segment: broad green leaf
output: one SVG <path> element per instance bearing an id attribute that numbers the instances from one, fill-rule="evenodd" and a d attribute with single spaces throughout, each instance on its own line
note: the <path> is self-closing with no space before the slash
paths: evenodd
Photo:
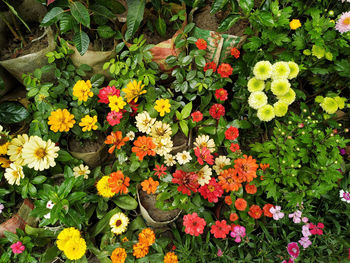
<path id="1" fill-rule="evenodd" d="M 47 178 L 44 176 L 36 176 L 36 177 L 32 179 L 31 183 L 34 184 L 41 184 L 46 181 Z"/>
<path id="2" fill-rule="evenodd" d="M 251 11 L 254 6 L 254 0 L 238 0 L 239 6 L 241 7 L 245 14 L 247 14 Z"/>
<path id="3" fill-rule="evenodd" d="M 229 0 L 215 0 L 215 1 L 212 5 L 212 7 L 210 13 L 213 14 L 214 14 L 220 10 L 222 10 L 224 6 L 225 6 L 228 1 Z"/>
<path id="4" fill-rule="evenodd" d="M 59 24 L 59 25 L 61 33 L 64 33 L 72 29 L 73 25 L 73 20 L 72 16 L 66 13 L 65 13 L 60 17 Z"/>
<path id="5" fill-rule="evenodd" d="M 97 28 L 97 31 L 100 37 L 103 38 L 110 38 L 114 36 L 115 32 L 112 28 L 106 25 L 102 25 Z"/>
<path id="6" fill-rule="evenodd" d="M 48 263 L 54 261 L 54 260 L 61 252 L 56 246 L 52 246 L 47 249 L 46 250 L 42 255 L 40 259 L 40 263 Z"/>
<path id="7" fill-rule="evenodd" d="M 127 22 L 127 30 L 125 36 L 125 40 L 128 41 L 134 34 L 138 28 L 140 24 L 143 19 L 145 4 L 145 0 L 127 0 L 128 7 Z"/>
<path id="8" fill-rule="evenodd" d="M 100 74 L 96 74 L 92 76 L 91 79 L 91 83 L 92 87 L 98 87 L 103 83 L 104 79 L 104 75 Z"/>
<path id="9" fill-rule="evenodd" d="M 186 121 L 184 120 L 182 120 L 179 122 L 181 129 L 186 136 L 188 136 L 189 129 Z"/>
<path id="10" fill-rule="evenodd" d="M 97 223 L 91 230 L 91 236 L 93 236 L 93 237 L 97 235 L 106 229 L 110 228 L 109 223 L 110 219 L 115 213 L 120 212 L 120 209 L 117 207 L 112 210 L 111 210 L 100 220 Z"/>
<path id="11" fill-rule="evenodd" d="M 181 112 L 182 118 L 183 119 L 187 119 L 185 118 L 189 117 L 190 114 L 192 110 L 192 102 L 191 102 L 187 104 L 186 104 L 184 108 L 183 108 Z"/>
<path id="12" fill-rule="evenodd" d="M 77 22 L 82 24 L 87 27 L 90 27 L 90 16 L 88 11 L 86 7 L 81 3 L 77 1 L 73 1 L 75 2 L 71 2 L 69 6 L 70 7 L 72 16 L 74 17 Z"/>
<path id="13" fill-rule="evenodd" d="M 62 14 L 64 14 L 64 10 L 62 8 L 58 7 L 54 7 L 46 14 L 41 23 L 44 26 L 48 26 L 54 23 L 59 19 Z"/>
<path id="14" fill-rule="evenodd" d="M 124 195 L 120 196 L 117 196 L 114 202 L 116 203 L 116 205 L 123 209 L 128 210 L 133 210 L 137 208 L 138 204 L 136 200 L 128 195 Z"/>
<path id="15" fill-rule="evenodd" d="M 29 117 L 29 114 L 26 108 L 21 104 L 17 102 L 5 102 L 0 104 L 0 123 L 5 123 L 9 124 L 18 123 L 23 121 Z"/>
<path id="16" fill-rule="evenodd" d="M 220 25 L 218 28 L 218 31 L 221 32 L 227 31 L 229 29 L 240 19 L 240 15 L 236 14 L 232 14 L 230 15 L 224 19 L 224 20 Z"/>
<path id="17" fill-rule="evenodd" d="M 159 16 L 157 20 L 155 25 L 156 29 L 159 34 L 160 35 L 164 37 L 166 34 L 166 28 L 167 30 L 166 24 L 164 20 L 164 19 Z"/>
<path id="18" fill-rule="evenodd" d="M 82 57 L 85 54 L 88 49 L 88 48 L 90 41 L 90 40 L 88 36 L 85 32 L 81 31 L 77 32 L 76 32 L 73 38 L 73 43 L 74 41 L 75 46 Z"/>

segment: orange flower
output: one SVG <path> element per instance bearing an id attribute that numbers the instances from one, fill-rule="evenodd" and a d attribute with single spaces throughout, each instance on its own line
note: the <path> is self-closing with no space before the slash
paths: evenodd
<path id="1" fill-rule="evenodd" d="M 151 246 L 154 242 L 155 244 L 155 235 L 154 231 L 150 228 L 146 228 L 141 231 L 143 232 L 140 232 L 138 237 L 139 243 L 143 244 L 147 246 Z"/>
<path id="2" fill-rule="evenodd" d="M 112 263 L 124 263 L 127 256 L 127 254 L 124 248 L 116 248 L 112 253 L 111 257 L 112 261 Z"/>
<path id="3" fill-rule="evenodd" d="M 108 179 L 109 187 L 110 187 L 112 192 L 115 193 L 127 194 L 128 193 L 128 189 L 130 178 L 128 177 L 124 177 L 124 175 L 122 171 L 118 171 L 110 174 L 110 178 Z"/>
<path id="4" fill-rule="evenodd" d="M 235 202 L 235 206 L 237 210 L 242 211 L 243 211 L 247 208 L 247 204 L 246 200 L 242 198 L 238 198 Z"/>
<path id="5" fill-rule="evenodd" d="M 122 133 L 121 131 L 117 131 L 115 132 L 111 132 L 111 135 L 108 135 L 106 141 L 105 139 L 105 144 L 113 144 L 113 145 L 108 151 L 111 155 L 117 146 L 118 150 L 119 149 L 124 145 L 126 141 L 129 141 L 129 138 L 127 137 L 122 138 Z"/>
<path id="6" fill-rule="evenodd" d="M 146 246 L 145 244 L 138 242 L 138 243 L 133 245 L 133 255 L 137 258 L 142 258 L 146 256 L 148 254 L 149 250 L 149 246 Z"/>
<path id="7" fill-rule="evenodd" d="M 250 182 L 255 178 L 257 177 L 256 173 L 257 167 L 258 169 L 258 164 L 256 164 L 256 160 L 251 157 L 252 156 L 247 157 L 247 155 L 243 155 L 244 158 L 240 158 L 235 160 L 235 164 L 234 167 L 237 171 L 239 177 L 242 181 L 243 182 Z"/>
<path id="8" fill-rule="evenodd" d="M 260 164 L 260 168 L 264 171 L 270 167 L 270 165 L 268 164 Z"/>
<path id="9" fill-rule="evenodd" d="M 231 213 L 230 216 L 230 221 L 232 221 L 233 222 L 238 220 L 239 218 L 237 214 L 238 213 Z"/>
<path id="10" fill-rule="evenodd" d="M 275 206 L 271 204 L 265 204 L 263 208 L 263 212 L 266 217 L 273 217 L 273 215 L 270 211 L 271 208 Z"/>
<path id="11" fill-rule="evenodd" d="M 158 181 L 154 181 L 153 178 L 150 177 L 149 179 L 145 180 L 141 183 L 142 189 L 144 191 L 148 193 L 146 194 L 152 194 L 150 193 L 154 194 L 156 191 L 159 184 L 159 182 Z"/>
<path id="12" fill-rule="evenodd" d="M 231 204 L 232 206 L 232 200 L 230 196 L 226 196 L 225 199 L 225 203 L 230 206 Z"/>
<path id="13" fill-rule="evenodd" d="M 248 214 L 253 218 L 255 219 L 259 219 L 262 215 L 263 212 L 261 208 L 257 205 L 252 205 L 249 210 Z"/>
<path id="14" fill-rule="evenodd" d="M 219 177 L 218 176 L 219 182 L 219 183 L 226 192 L 233 191 L 238 191 L 241 186 L 242 186 L 238 176 L 237 177 L 237 172 L 235 169 L 231 168 L 228 169 L 223 171 Z"/>
<path id="15" fill-rule="evenodd" d="M 132 152 L 135 152 L 139 159 L 140 160 L 142 161 L 145 156 L 148 155 L 155 156 L 156 152 L 152 149 L 156 148 L 156 146 L 153 142 L 151 137 L 141 136 L 135 141 L 134 142 L 135 147 L 132 147 Z"/>
<path id="16" fill-rule="evenodd" d="M 176 254 L 173 252 L 168 252 L 164 257 L 164 263 L 178 263 L 178 259 Z"/>
<path id="17" fill-rule="evenodd" d="M 249 194 L 255 194 L 257 191 L 257 187 L 254 185 L 252 185 L 246 184 L 245 187 L 246 192 Z"/>
<path id="18" fill-rule="evenodd" d="M 123 237 L 122 242 L 125 243 L 123 242 L 128 242 L 129 241 L 127 237 Z"/>

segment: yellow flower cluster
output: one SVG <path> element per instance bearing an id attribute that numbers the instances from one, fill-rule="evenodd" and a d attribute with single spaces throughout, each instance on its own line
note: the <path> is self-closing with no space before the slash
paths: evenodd
<path id="1" fill-rule="evenodd" d="M 97 117 L 96 115 L 92 117 L 88 115 L 84 115 L 86 116 L 82 118 L 79 124 L 79 126 L 83 127 L 82 130 L 84 132 L 86 131 L 97 130 L 98 128 L 97 124 L 96 126 L 97 121 Z"/>
<path id="2" fill-rule="evenodd" d="M 290 23 L 290 25 L 289 23 L 291 29 L 294 30 L 295 30 L 300 27 L 301 27 L 301 24 L 299 19 L 293 19 Z"/>
<path id="3" fill-rule="evenodd" d="M 129 104 L 132 101 L 137 102 L 140 95 L 147 93 L 147 90 L 143 90 L 143 89 L 145 85 L 140 85 L 143 83 L 140 81 L 138 82 L 136 80 L 130 81 L 127 85 L 127 87 L 122 90 L 125 94 L 125 98 Z"/>
<path id="4" fill-rule="evenodd" d="M 72 227 L 68 228 L 66 228 L 60 232 L 58 236 L 57 237 L 57 241 L 56 241 L 58 249 L 64 252 L 65 256 L 70 260 L 77 260 L 83 257 L 86 251 L 86 243 L 84 239 L 80 236 L 80 232 L 76 229 Z"/>
<path id="5" fill-rule="evenodd" d="M 66 109 L 59 109 L 55 111 L 50 112 L 52 113 L 51 114 L 48 119 L 48 123 L 50 126 L 50 130 L 54 131 L 55 132 L 67 132 L 72 128 L 76 121 L 74 119 L 74 115 L 69 113 L 70 112 Z"/>
<path id="6" fill-rule="evenodd" d="M 80 80 L 74 85 L 73 90 L 73 97 L 74 95 L 77 99 L 78 97 L 78 101 L 82 101 L 86 102 L 87 101 L 89 97 L 93 97 L 93 93 L 91 90 L 92 86 L 90 80 L 88 80 L 85 82 L 84 80 Z"/>
<path id="7" fill-rule="evenodd" d="M 158 99 L 156 102 L 156 106 L 154 106 L 154 109 L 159 112 L 161 117 L 162 117 L 166 114 L 164 113 L 170 113 L 170 108 L 171 106 L 168 99 Z"/>

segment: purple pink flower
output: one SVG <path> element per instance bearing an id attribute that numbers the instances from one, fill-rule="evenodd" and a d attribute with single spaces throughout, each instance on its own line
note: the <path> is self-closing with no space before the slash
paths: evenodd
<path id="1" fill-rule="evenodd" d="M 273 216 L 273 219 L 276 220 L 282 219 L 284 217 L 284 213 L 282 212 L 281 211 L 281 207 L 279 206 L 274 206 L 276 207 L 272 207 L 270 208 L 270 212 Z"/>
<path id="2" fill-rule="evenodd" d="M 343 13 L 337 22 L 335 28 L 341 33 L 345 33 L 349 31 L 350 31 L 350 12 L 346 12 L 344 13 Z"/>
<path id="3" fill-rule="evenodd" d="M 296 223 L 296 224 L 301 222 L 301 218 L 302 212 L 299 210 L 298 210 L 293 213 L 289 214 L 289 218 L 293 218 L 293 222 Z"/>
<path id="4" fill-rule="evenodd" d="M 298 244 L 296 242 L 292 242 L 288 244 L 287 249 L 288 252 L 290 256 L 294 259 L 295 259 L 299 256 L 300 250 Z"/>
<path id="5" fill-rule="evenodd" d="M 350 193 L 348 191 L 340 190 L 339 194 L 342 201 L 349 203 L 350 203 Z"/>
<path id="6" fill-rule="evenodd" d="M 234 226 L 233 231 L 230 233 L 231 237 L 235 238 L 234 242 L 239 243 L 243 240 L 240 238 L 242 238 L 246 236 L 246 231 L 245 227 L 241 226 Z"/>
<path id="7" fill-rule="evenodd" d="M 10 249 L 11 247 L 13 253 L 16 254 L 20 254 L 25 250 L 25 246 L 23 245 L 21 241 L 19 241 L 15 243 L 10 246 Z"/>
<path id="8" fill-rule="evenodd" d="M 309 237 L 303 237 L 297 242 L 299 242 L 301 246 L 303 246 L 304 249 L 310 246 L 312 243 L 309 239 Z"/>

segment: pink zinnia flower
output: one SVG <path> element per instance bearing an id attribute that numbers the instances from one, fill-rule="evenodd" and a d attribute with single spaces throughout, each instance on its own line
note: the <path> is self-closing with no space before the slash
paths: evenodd
<path id="1" fill-rule="evenodd" d="M 217 183 L 215 178 L 211 178 L 211 179 L 208 184 L 205 185 L 200 187 L 198 191 L 201 195 L 211 203 L 216 203 L 218 202 L 218 198 L 222 196 L 223 192 L 224 192 L 220 184 Z"/>
<path id="2" fill-rule="evenodd" d="M 295 259 L 299 256 L 300 250 L 298 244 L 296 242 L 292 242 L 288 244 L 287 249 L 288 252 L 291 257 Z"/>
<path id="3" fill-rule="evenodd" d="M 21 241 L 19 241 L 15 243 L 10 246 L 12 250 L 13 253 L 16 254 L 20 254 L 25 250 L 25 246 L 23 245 Z"/>
<path id="4" fill-rule="evenodd" d="M 309 237 L 303 237 L 297 242 L 299 242 L 301 246 L 303 246 L 304 249 L 310 246 L 312 243 L 309 239 Z"/>
<path id="5" fill-rule="evenodd" d="M 120 95 L 120 90 L 115 88 L 115 86 L 110 87 L 110 85 L 99 90 L 99 94 L 98 95 L 99 99 L 98 102 L 108 104 L 109 102 L 109 98 L 107 97 L 115 95 L 119 97 Z"/>
<path id="6" fill-rule="evenodd" d="M 177 171 L 173 173 L 172 183 L 178 184 L 179 185 L 177 189 L 178 191 L 188 195 L 189 196 L 191 195 L 191 191 L 196 192 L 198 191 L 199 184 L 198 181 L 198 176 L 196 173 L 192 172 L 185 172 L 181 170 L 175 170 Z"/>
<path id="7" fill-rule="evenodd" d="M 114 126 L 120 123 L 121 118 L 122 120 L 123 114 L 121 111 L 117 112 L 116 111 L 112 111 L 110 112 L 109 112 L 106 118 L 107 118 L 107 120 L 111 126 Z"/>
<path id="8" fill-rule="evenodd" d="M 243 237 L 246 236 L 246 231 L 245 227 L 241 226 L 234 226 L 233 231 L 230 233 L 231 237 L 235 238 L 235 242 L 238 243 L 240 243 Z"/>
<path id="9" fill-rule="evenodd" d="M 349 31 L 350 31 L 350 12 L 346 12 L 344 13 L 343 13 L 337 22 L 335 28 L 341 33 L 345 33 Z"/>
<path id="10" fill-rule="evenodd" d="M 183 217 L 183 224 L 185 227 L 185 232 L 193 236 L 198 236 L 203 233 L 204 228 L 206 224 L 205 220 L 204 219 L 199 217 L 197 213 L 194 212 L 193 214 L 188 214 Z"/>
<path id="11" fill-rule="evenodd" d="M 196 147 L 194 151 L 195 154 L 197 158 L 198 163 L 202 165 L 204 164 L 204 161 L 209 164 L 212 165 L 214 164 L 214 158 L 212 154 L 211 156 L 210 150 L 208 148 L 204 147 L 198 148 L 200 147 Z"/>

